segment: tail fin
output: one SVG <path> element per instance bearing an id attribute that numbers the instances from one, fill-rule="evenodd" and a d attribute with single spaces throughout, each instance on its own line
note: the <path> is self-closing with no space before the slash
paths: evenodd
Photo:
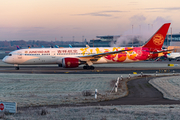
<path id="1" fill-rule="evenodd" d="M 59 46 L 57 45 L 55 45 L 55 48 L 59 48 Z"/>
<path id="2" fill-rule="evenodd" d="M 17 46 L 17 50 L 21 49 L 19 48 L 21 47 Z"/>
<path id="3" fill-rule="evenodd" d="M 69 48 L 72 48 L 71 44 L 69 44 Z"/>
<path id="4" fill-rule="evenodd" d="M 162 47 L 166 36 L 168 30 L 171 23 L 166 23 L 163 25 L 162 26 L 150 39 L 143 47 L 145 47 L 149 49 L 150 51 L 161 50 Z"/>

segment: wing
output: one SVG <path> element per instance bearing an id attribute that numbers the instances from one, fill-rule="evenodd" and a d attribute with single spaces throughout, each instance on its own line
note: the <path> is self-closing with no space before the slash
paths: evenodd
<path id="1" fill-rule="evenodd" d="M 83 56 L 78 56 L 79 59 L 83 61 L 96 61 L 100 58 L 105 56 L 119 53 L 126 51 L 134 50 L 132 49 L 126 49 L 128 50 L 123 50 L 108 52 L 102 53 L 89 55 Z"/>

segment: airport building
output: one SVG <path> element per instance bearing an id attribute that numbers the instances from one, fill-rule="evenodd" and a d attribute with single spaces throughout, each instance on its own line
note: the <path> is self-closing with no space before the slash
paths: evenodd
<path id="1" fill-rule="evenodd" d="M 167 35 L 164 42 L 164 46 L 180 46 L 180 34 L 167 34 Z"/>
<path id="2" fill-rule="evenodd" d="M 113 46 L 124 47 L 133 47 L 131 46 L 137 47 L 142 45 L 143 43 L 144 42 L 140 41 L 141 37 L 137 35 L 137 36 L 128 35 L 123 37 L 127 39 L 125 39 L 121 42 L 123 43 L 118 43 L 121 41 L 117 41 L 119 37 L 120 38 L 122 36 L 118 35 L 109 35 L 107 36 L 96 36 L 96 39 L 90 40 L 91 41 L 87 44 L 91 47 L 109 47 Z"/>
<path id="3" fill-rule="evenodd" d="M 117 40 L 120 36 L 121 35 L 110 35 L 106 36 L 96 36 L 96 39 L 89 40 L 91 41 L 87 44 L 91 47 L 110 47 L 111 44 L 115 44 Z"/>
<path id="4" fill-rule="evenodd" d="M 122 36 L 118 35 L 109 35 L 105 36 L 96 36 L 96 38 L 91 40 L 88 42 L 86 41 L 82 42 L 78 42 L 68 43 L 70 44 L 74 47 L 86 47 L 86 44 L 90 46 L 91 47 L 109 47 L 113 46 L 124 47 L 133 47 L 131 46 L 136 47 L 141 46 L 145 44 L 143 41 L 141 41 L 143 38 L 142 39 L 140 35 L 135 36 L 129 35 L 123 36 L 125 39 L 121 39 L 122 41 L 123 42 L 119 43 L 121 41 L 117 40 L 122 37 Z M 180 34 L 168 34 L 165 39 L 164 44 L 164 46 L 165 48 L 169 46 L 180 46 Z M 68 44 L 64 45 L 66 46 L 63 46 L 64 47 L 68 47 Z M 62 46 L 62 44 L 60 45 Z"/>
<path id="5" fill-rule="evenodd" d="M 180 34 L 167 34 L 167 35 L 164 42 L 164 46 L 167 46 L 167 49 L 172 50 L 174 51 L 172 52 L 180 52 Z"/>
<path id="6" fill-rule="evenodd" d="M 109 35 L 111 36 L 107 35 L 109 36 L 96 36 L 96 39 L 90 40 L 91 41 L 87 44 L 91 47 L 109 47 L 113 45 L 111 44 L 115 44 L 117 43 L 117 39 L 121 37 L 120 35 Z M 143 39 L 140 37 L 142 36 L 133 36 L 133 37 L 130 35 L 129 35 L 125 37 L 129 40 L 127 41 L 123 41 L 120 46 L 119 44 L 118 46 L 128 47 L 132 47 L 132 46 L 136 47 L 141 46 L 146 43 L 143 42 L 139 40 Z M 165 39 L 164 44 L 164 46 L 180 46 L 180 34 L 168 34 Z"/>

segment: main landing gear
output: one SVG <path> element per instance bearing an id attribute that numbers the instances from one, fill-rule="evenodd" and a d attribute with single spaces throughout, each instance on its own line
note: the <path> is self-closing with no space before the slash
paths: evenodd
<path id="1" fill-rule="evenodd" d="M 83 65 L 83 69 L 90 70 L 94 70 L 95 69 L 94 66 L 85 65 L 84 67 Z"/>
<path id="2" fill-rule="evenodd" d="M 15 67 L 15 70 L 19 70 L 19 67 Z"/>

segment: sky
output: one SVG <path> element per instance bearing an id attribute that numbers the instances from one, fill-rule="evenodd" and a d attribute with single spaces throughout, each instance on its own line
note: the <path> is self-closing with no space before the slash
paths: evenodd
<path id="1" fill-rule="evenodd" d="M 54 41 L 56 40 L 71 41 L 74 39 L 76 41 L 83 41 L 85 38 L 88 42 L 91 39 L 95 39 L 97 35 L 112 35 L 135 34 L 140 34 L 151 33 L 157 30 L 162 24 L 167 22 L 171 22 L 172 33 L 180 33 L 180 26 L 179 22 L 180 18 L 180 0 L 2 0 L 0 3 L 0 41 L 9 40 L 35 40 Z M 168 30 L 171 32 L 171 29 Z"/>

